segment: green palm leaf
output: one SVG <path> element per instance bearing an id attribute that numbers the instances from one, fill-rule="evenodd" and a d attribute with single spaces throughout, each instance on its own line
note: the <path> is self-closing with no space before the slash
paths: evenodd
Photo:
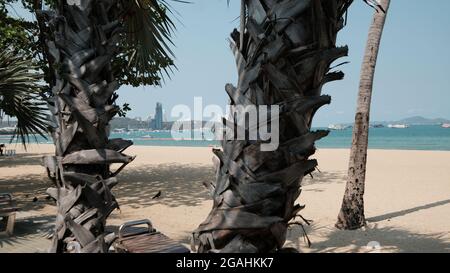
<path id="1" fill-rule="evenodd" d="M 142 76 L 148 71 L 152 71 L 156 63 L 168 63 L 171 65 L 162 66 L 168 76 L 171 69 L 172 59 L 174 55 L 170 47 L 173 43 L 171 34 L 175 29 L 175 24 L 169 15 L 173 15 L 170 5 L 165 0 L 133 0 L 127 2 L 123 17 L 126 33 L 124 38 L 126 46 L 128 50 L 127 54 L 128 66 L 133 69 L 136 76 Z M 173 0 L 177 2 L 188 3 L 187 1 Z"/>
<path id="2" fill-rule="evenodd" d="M 17 137 L 25 147 L 28 142 L 31 135 L 35 136 L 40 135 L 46 138 L 45 133 L 47 131 L 46 110 L 45 104 L 40 96 L 41 86 L 39 83 L 41 76 L 37 71 L 35 67 L 30 66 L 31 61 L 7 51 L 0 52 L 0 110 L 8 116 L 17 118 L 17 127 L 11 141 Z"/>

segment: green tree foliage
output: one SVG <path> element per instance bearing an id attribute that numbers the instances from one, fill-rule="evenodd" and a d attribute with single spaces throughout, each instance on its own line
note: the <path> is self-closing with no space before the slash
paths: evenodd
<path id="1" fill-rule="evenodd" d="M 42 87 L 39 83 L 40 74 L 31 66 L 29 60 L 6 50 L 0 53 L 0 115 L 5 114 L 11 117 L 17 118 L 17 124 L 15 133 L 12 139 L 17 136 L 21 141 L 24 147 L 29 140 L 29 136 L 38 134 L 44 137 L 47 130 L 46 107 L 40 96 L 41 88 Z"/>
<path id="2" fill-rule="evenodd" d="M 135 86 L 146 85 L 161 85 L 164 75 L 169 76 L 171 71 L 174 67 L 173 55 L 169 47 L 171 34 L 174 29 L 174 22 L 169 18 L 170 12 L 168 2 L 161 0 L 129 0 L 127 10 L 121 20 L 125 30 L 120 41 L 119 52 L 114 59 L 112 66 L 119 84 Z M 45 51 L 46 25 L 44 19 L 40 20 L 39 11 L 51 9 L 56 4 L 55 0 L 46 1 L 36 0 L 0 0 L 0 48 L 10 48 L 15 53 L 20 53 L 31 57 L 33 61 L 43 72 L 44 80 L 51 87 L 53 83 L 52 69 L 48 66 L 50 62 Z M 37 20 L 28 20 L 22 18 L 14 8 L 21 5 Z"/>
<path id="3" fill-rule="evenodd" d="M 0 47 L 4 49 L 9 49 L 12 53 L 21 55 L 31 60 L 34 66 L 38 67 L 43 72 L 42 76 L 47 83 L 51 82 L 48 62 L 42 50 L 41 44 L 43 36 L 40 32 L 38 24 L 36 20 L 27 20 L 21 17 L 14 6 L 17 6 L 18 0 L 0 0 Z M 29 11 L 33 10 L 32 6 L 35 1 L 28 0 L 30 1 L 21 1 L 23 6 Z"/>

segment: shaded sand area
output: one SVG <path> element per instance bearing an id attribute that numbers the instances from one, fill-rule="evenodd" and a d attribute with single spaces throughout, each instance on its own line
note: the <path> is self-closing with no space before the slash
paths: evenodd
<path id="1" fill-rule="evenodd" d="M 314 179 L 306 178 L 299 202 L 306 205 L 303 216 L 314 221 L 306 230 L 313 245 L 309 248 L 303 239 L 301 227 L 292 227 L 288 232 L 288 246 L 296 247 L 302 252 L 370 252 L 366 244 L 375 241 L 382 247 L 377 252 L 450 252 L 450 152 L 370 150 L 369 155 L 366 194 L 366 215 L 370 224 L 362 231 L 338 231 L 334 226 L 344 190 L 348 155 L 348 150 L 324 150 L 316 153 L 321 173 L 314 173 Z M 108 225 L 118 225 L 126 221 L 150 218 L 157 229 L 187 245 L 190 241 L 190 234 L 207 216 L 212 204 L 202 182 L 213 179 L 211 148 L 135 147 L 128 149 L 127 154 L 137 155 L 137 159 L 125 169 L 119 177 L 119 184 L 114 190 L 122 210 L 113 212 Z M 52 200 L 46 200 L 45 189 L 51 185 L 40 165 L 40 157 L 45 153 L 53 153 L 52 145 L 31 145 L 26 153 L 21 149 L 14 158 L 0 157 L 0 192 L 12 192 L 21 208 L 17 219 L 15 236 L 10 238 L 0 237 L 0 252 L 44 252 L 51 245 L 47 237 L 53 227 L 55 208 Z M 156 200 L 151 199 L 161 189 L 162 197 Z"/>

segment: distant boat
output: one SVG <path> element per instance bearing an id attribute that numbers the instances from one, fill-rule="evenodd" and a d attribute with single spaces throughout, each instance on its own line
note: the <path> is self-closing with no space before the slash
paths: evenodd
<path id="1" fill-rule="evenodd" d="M 16 129 L 16 127 L 2 127 L 4 128 L 0 128 L 0 135 L 7 135 L 14 134 L 14 133 Z"/>
<path id="2" fill-rule="evenodd" d="M 124 128 L 116 128 L 118 129 L 113 129 L 113 133 L 125 133 L 126 131 L 126 129 Z"/>
<path id="3" fill-rule="evenodd" d="M 146 135 L 144 136 L 143 136 L 139 139 L 145 139 L 143 140 L 148 139 L 153 139 L 154 137 L 150 135 Z"/>
<path id="4" fill-rule="evenodd" d="M 409 125 L 403 124 L 389 124 L 388 126 L 389 128 L 398 129 L 405 129 L 409 128 Z"/>
<path id="5" fill-rule="evenodd" d="M 384 128 L 385 126 L 381 124 L 375 124 L 371 127 L 376 128 Z"/>
<path id="6" fill-rule="evenodd" d="M 331 124 L 333 125 L 329 125 L 328 128 L 328 129 L 333 130 L 345 130 L 351 127 L 349 126 L 348 126 L 337 124 L 339 125 Z"/>
<path id="7" fill-rule="evenodd" d="M 445 123 L 440 126 L 443 128 L 450 128 L 450 123 Z"/>

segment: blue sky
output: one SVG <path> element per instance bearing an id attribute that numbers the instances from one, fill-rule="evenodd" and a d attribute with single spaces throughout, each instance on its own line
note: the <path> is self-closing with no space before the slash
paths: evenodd
<path id="1" fill-rule="evenodd" d="M 382 42 L 377 68 L 372 105 L 372 121 L 385 120 L 389 121 L 417 115 L 432 117 L 450 118 L 450 76 L 448 72 L 450 61 L 450 52 L 448 48 L 450 41 L 450 1 L 446 0 L 391 0 L 391 7 Z M 176 45 L 174 49 L 178 69 L 162 87 L 143 87 L 135 88 L 124 86 L 119 91 L 120 103 L 129 102 L 133 110 L 127 116 L 145 118 L 154 114 L 156 102 L 161 102 L 168 113 L 174 105 L 180 104 L 193 105 L 195 97 L 203 97 L 203 104 L 217 104 L 225 107 L 228 100 L 224 88 L 225 83 L 237 83 L 237 78 L 233 55 L 229 49 L 227 39 L 233 28 L 238 26 L 239 4 L 238 0 L 233 0 L 228 8 L 226 0 L 192 0 L 193 4 L 172 4 L 180 15 L 174 40 Z M 324 126 L 332 123 L 349 122 L 353 121 L 359 80 L 359 75 L 369 26 L 373 12 L 362 0 L 356 0 L 350 9 L 346 28 L 339 34 L 338 45 L 348 45 L 350 49 L 349 57 L 338 61 L 346 60 L 351 62 L 341 68 L 346 74 L 344 81 L 328 84 L 322 92 L 333 96 L 333 101 L 330 106 L 324 106 L 317 114 L 314 122 L 314 126 Z"/>
<path id="2" fill-rule="evenodd" d="M 394 120 L 417 115 L 450 118 L 450 76 L 447 71 L 450 63 L 450 53 L 447 48 L 450 43 L 450 1 L 446 0 L 423 1 L 419 0 L 393 0 L 388 20 L 385 29 L 377 68 L 372 106 L 372 120 Z M 193 96 L 201 96 L 205 104 L 216 104 L 225 106 L 228 99 L 224 90 L 225 83 L 236 83 L 237 78 L 234 60 L 227 43 L 228 34 L 238 25 L 239 1 L 233 0 L 228 8 L 225 0 L 195 0 L 194 5 L 173 5 L 180 14 L 179 18 L 182 23 L 178 25 L 175 41 L 176 63 L 179 69 L 162 88 L 138 88 L 122 87 L 119 92 L 121 102 L 129 102 L 133 110 L 129 113 L 130 117 L 146 117 L 154 112 L 156 101 L 162 102 L 165 109 L 170 112 L 171 107 L 177 104 L 193 105 Z M 350 55 L 347 59 L 351 63 L 342 67 L 347 77 L 342 81 L 327 85 L 322 92 L 333 96 L 332 104 L 321 109 L 315 118 L 314 125 L 322 126 L 334 123 L 353 121 L 359 81 L 359 76 L 368 30 L 374 12 L 360 0 L 356 0 L 349 12 L 348 25 L 339 35 L 338 45 L 349 45 Z"/>

